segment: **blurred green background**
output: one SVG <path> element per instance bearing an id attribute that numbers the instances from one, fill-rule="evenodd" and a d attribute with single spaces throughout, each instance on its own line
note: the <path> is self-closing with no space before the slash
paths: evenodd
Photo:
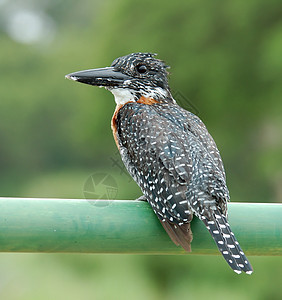
<path id="1" fill-rule="evenodd" d="M 93 174 L 107 174 L 113 178 L 117 187 L 116 199 L 134 199 L 141 195 L 140 190 L 124 171 L 112 137 L 110 122 L 115 106 L 112 95 L 105 90 L 66 81 L 64 75 L 71 72 L 91 68 L 109 66 L 116 57 L 138 51 L 155 52 L 172 67 L 170 83 L 175 99 L 184 107 L 200 116 L 215 139 L 223 157 L 232 201 L 261 202 L 282 202 L 282 134 L 282 4 L 280 0 L 220 1 L 199 0 L 164 1 L 96 0 L 68 1 L 0 0 L 0 196 L 37 197 L 63 197 L 84 198 L 85 182 Z M 155 256 L 55 254 L 1 254 L 0 255 L 0 299 L 203 299 L 282 299 L 282 257 L 249 257 L 255 270 L 253 276 L 237 275 L 232 272 L 220 256 Z M 97 188 L 96 195 L 110 197 Z"/>

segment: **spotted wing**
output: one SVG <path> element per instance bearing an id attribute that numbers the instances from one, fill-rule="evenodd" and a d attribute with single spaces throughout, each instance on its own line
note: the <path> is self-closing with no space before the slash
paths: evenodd
<path id="1" fill-rule="evenodd" d="M 215 203 L 225 216 L 227 212 L 227 201 L 229 201 L 229 193 L 226 184 L 226 178 L 223 163 L 218 149 L 212 137 L 209 133 L 204 124 L 196 115 L 183 109 L 176 104 L 172 105 L 170 103 L 169 108 L 169 115 L 162 108 L 157 107 L 158 112 L 161 116 L 165 116 L 171 120 L 176 125 L 180 127 L 184 130 L 189 141 L 188 142 L 190 146 L 190 152 L 194 157 L 194 162 L 198 167 L 193 169 L 196 172 L 200 170 L 204 174 L 197 174 L 196 181 L 200 181 L 196 186 L 201 187 L 198 191 L 194 189 L 190 190 L 191 194 L 186 196 L 191 199 L 196 192 L 202 194 L 207 197 L 206 201 L 215 201 Z M 190 136 L 194 136 L 194 139 Z"/>

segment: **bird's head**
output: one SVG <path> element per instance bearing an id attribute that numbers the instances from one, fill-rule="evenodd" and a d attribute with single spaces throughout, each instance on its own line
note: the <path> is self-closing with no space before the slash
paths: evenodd
<path id="1" fill-rule="evenodd" d="M 114 94 L 116 102 L 119 104 L 125 103 L 129 101 L 137 101 L 141 97 L 152 98 L 159 101 L 171 98 L 168 82 L 168 73 L 166 69 L 168 68 L 163 61 L 155 58 L 155 54 L 147 53 L 133 53 L 116 59 L 115 59 L 110 67 L 88 70 L 76 72 L 66 75 L 66 78 L 90 85 L 99 86 L 103 86 Z"/>

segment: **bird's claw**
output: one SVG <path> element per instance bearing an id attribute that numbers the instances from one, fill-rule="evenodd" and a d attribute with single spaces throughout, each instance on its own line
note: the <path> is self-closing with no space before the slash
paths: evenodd
<path id="1" fill-rule="evenodd" d="M 133 201 L 143 201 L 147 202 L 147 200 L 145 196 L 143 195 L 138 198 Z"/>

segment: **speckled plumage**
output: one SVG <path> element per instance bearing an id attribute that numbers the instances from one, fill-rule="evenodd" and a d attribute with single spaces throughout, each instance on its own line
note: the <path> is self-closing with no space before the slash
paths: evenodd
<path id="1" fill-rule="evenodd" d="M 111 66 L 112 80 L 110 84 L 96 76 L 94 83 L 92 79 L 91 84 L 104 86 L 114 94 L 117 105 L 112 122 L 114 136 L 123 161 L 128 171 L 140 187 L 144 195 L 167 232 L 176 245 L 180 245 L 187 251 L 191 250 L 190 245 L 192 238 L 190 223 L 194 215 L 203 221 L 215 241 L 218 248 L 227 262 L 236 273 L 243 271 L 249 274 L 252 272 L 252 268 L 233 234 L 227 221 L 227 203 L 229 196 L 223 164 L 217 147 L 202 121 L 196 116 L 177 105 L 170 92 L 167 79 L 166 65 L 149 53 L 134 53 L 115 60 Z M 118 73 L 124 78 L 118 83 Z M 87 83 L 78 77 L 75 80 Z"/>

